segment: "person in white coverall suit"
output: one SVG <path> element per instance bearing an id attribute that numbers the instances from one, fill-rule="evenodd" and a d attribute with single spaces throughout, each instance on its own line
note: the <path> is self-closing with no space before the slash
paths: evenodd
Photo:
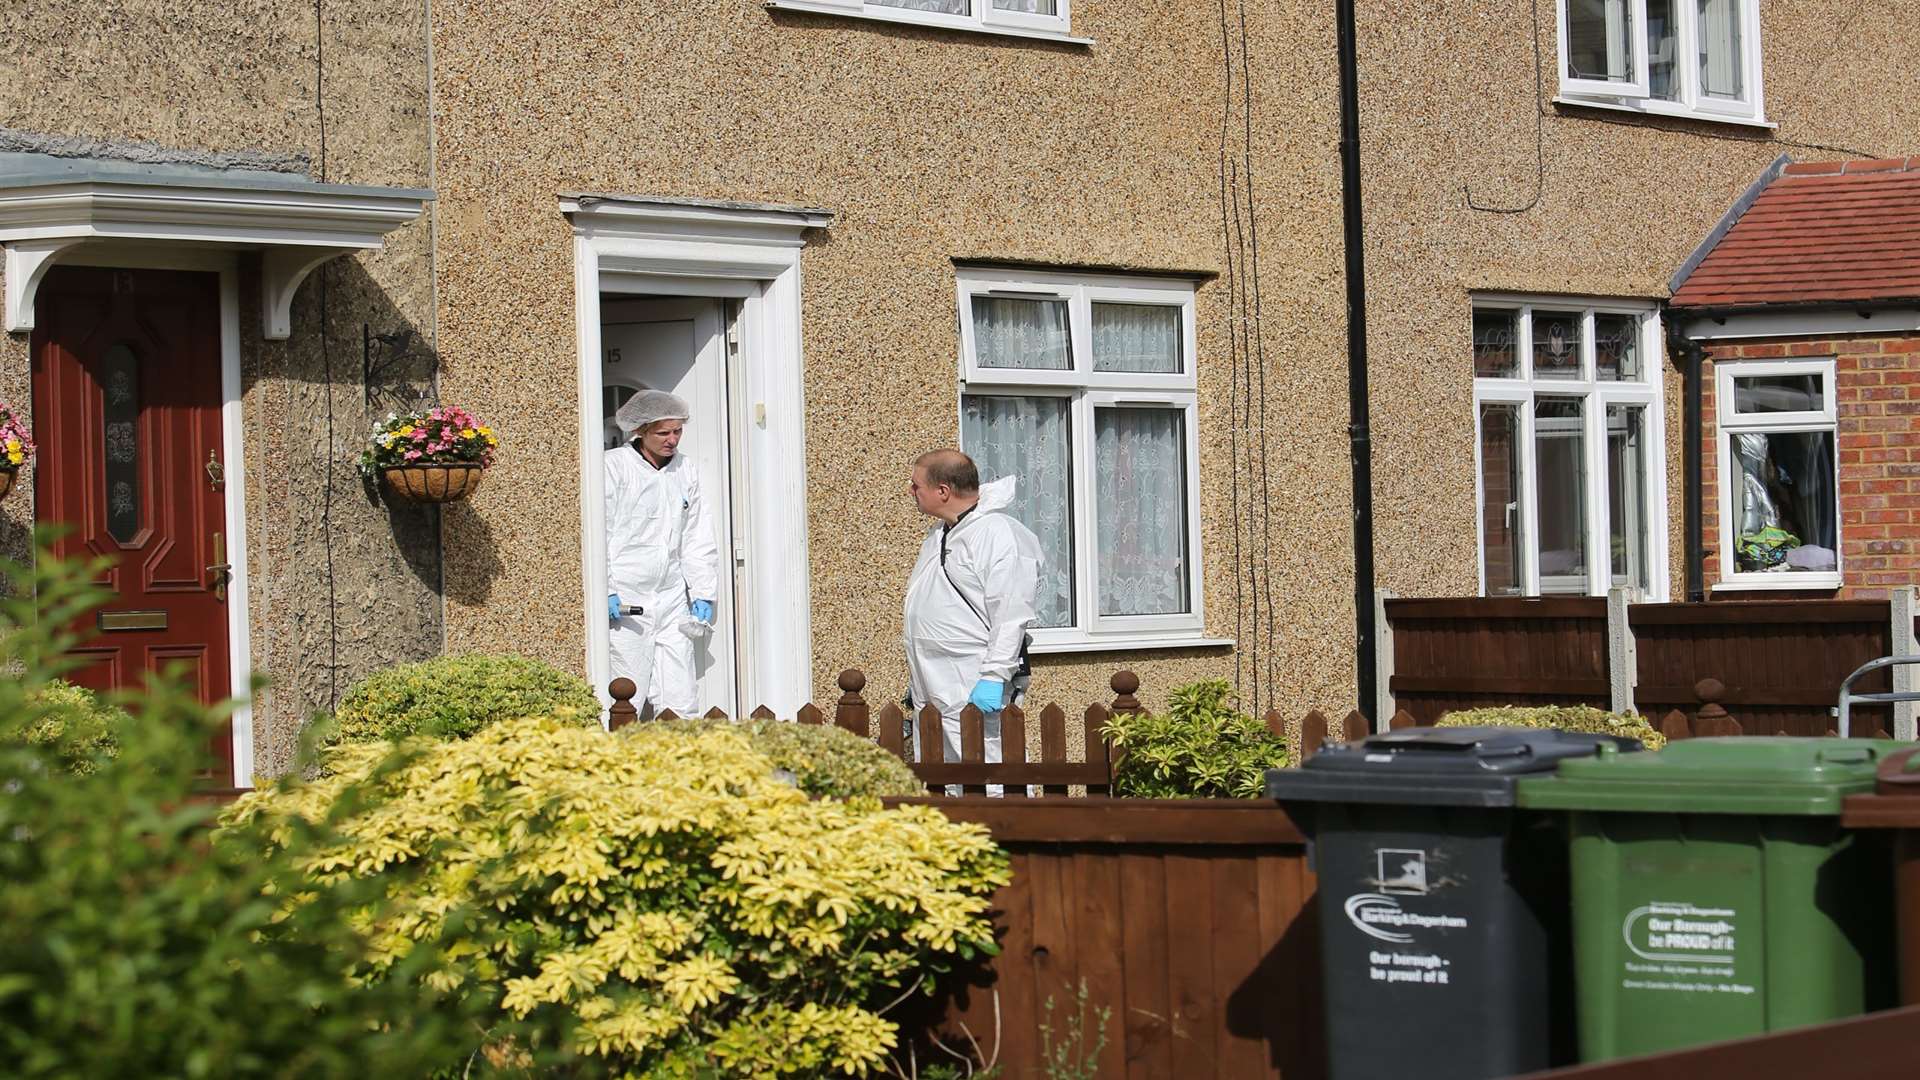
<path id="1" fill-rule="evenodd" d="M 1035 600 L 1043 555 L 1036 535 L 1006 511 L 1015 494 L 1016 477 L 1007 476 L 982 487 L 974 461 L 958 450 L 935 450 L 915 462 L 911 490 L 919 510 L 938 520 L 929 531 L 910 579 L 903 613 L 912 703 L 916 709 L 932 703 L 941 713 L 946 760 L 959 760 L 960 709 L 972 702 L 985 717 L 986 761 L 1001 762 L 1000 710 L 1025 695 L 1025 649 L 1027 633 L 1036 620 Z M 930 759 L 929 748 L 921 747 L 920 757 Z"/>
<path id="2" fill-rule="evenodd" d="M 715 529 L 693 464 L 677 453 L 689 412 L 686 401 L 663 391 L 642 389 L 617 411 L 616 424 L 632 441 L 605 453 L 605 485 L 611 676 L 631 679 L 638 688 L 634 702 L 692 717 L 696 711 L 695 638 L 704 637 L 714 618 L 714 599 L 718 594 L 718 557 Z"/>

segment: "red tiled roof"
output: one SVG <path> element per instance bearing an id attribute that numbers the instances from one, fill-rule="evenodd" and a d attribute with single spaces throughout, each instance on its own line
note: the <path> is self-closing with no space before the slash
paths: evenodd
<path id="1" fill-rule="evenodd" d="M 1674 293 L 1673 306 L 1688 307 L 1906 300 L 1920 298 L 1920 157 L 1859 161 L 1787 164 Z"/>

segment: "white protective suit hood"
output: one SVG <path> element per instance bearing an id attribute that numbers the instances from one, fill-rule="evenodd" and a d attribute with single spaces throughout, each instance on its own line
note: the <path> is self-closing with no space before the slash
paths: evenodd
<path id="1" fill-rule="evenodd" d="M 1018 667 L 1026 634 L 1037 619 L 1035 603 L 1042 552 L 1036 535 L 1007 512 L 1016 492 L 1017 477 L 1007 476 L 982 486 L 977 506 L 950 528 L 938 522 L 930 527 L 911 578 L 904 608 L 904 631 L 914 705 L 934 704 L 942 715 L 950 753 L 957 753 L 958 717 L 976 682 L 983 678 L 1010 683 Z M 997 725 L 989 723 L 989 760 L 995 760 Z M 946 557 L 944 569 L 940 558 L 944 538 Z"/>

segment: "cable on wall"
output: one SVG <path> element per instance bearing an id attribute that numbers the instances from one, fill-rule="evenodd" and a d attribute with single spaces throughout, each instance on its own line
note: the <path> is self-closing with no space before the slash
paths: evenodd
<path id="1" fill-rule="evenodd" d="M 1546 171 L 1544 155 L 1544 128 L 1546 113 L 1544 98 L 1544 61 L 1540 43 L 1541 35 L 1539 0 L 1532 0 L 1532 38 L 1535 82 L 1534 101 L 1536 117 L 1536 174 L 1533 195 L 1525 204 L 1515 207 L 1502 207 L 1477 203 L 1468 184 L 1462 183 L 1462 193 L 1469 208 L 1478 211 L 1500 214 L 1520 214 L 1532 210 L 1542 199 Z"/>
<path id="2" fill-rule="evenodd" d="M 333 371 L 330 346 L 329 291 L 331 263 L 319 267 L 320 342 L 323 365 L 323 392 L 326 400 L 325 417 L 324 485 L 321 518 L 327 588 L 329 666 L 328 671 L 329 711 L 338 706 L 339 698 L 339 623 L 332 511 L 335 493 L 335 431 Z M 315 97 L 319 143 L 318 180 L 323 183 L 327 180 L 327 132 L 324 101 L 324 65 L 325 53 L 324 0 L 315 0 L 316 52 L 316 88 Z"/>

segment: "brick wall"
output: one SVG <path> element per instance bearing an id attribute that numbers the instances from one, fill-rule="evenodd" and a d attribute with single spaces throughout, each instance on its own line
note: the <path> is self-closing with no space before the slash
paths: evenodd
<path id="1" fill-rule="evenodd" d="M 1706 550 L 1705 581 L 1710 589 L 1720 576 L 1721 519 L 1715 361 L 1835 358 L 1838 431 L 1835 466 L 1840 508 L 1839 538 L 1844 586 L 1839 590 L 1820 590 L 1818 595 L 1860 599 L 1883 598 L 1891 585 L 1920 583 L 1920 381 L 1920 335 L 1902 334 L 1780 341 L 1725 342 L 1710 346 L 1703 370 L 1703 519 Z"/>

